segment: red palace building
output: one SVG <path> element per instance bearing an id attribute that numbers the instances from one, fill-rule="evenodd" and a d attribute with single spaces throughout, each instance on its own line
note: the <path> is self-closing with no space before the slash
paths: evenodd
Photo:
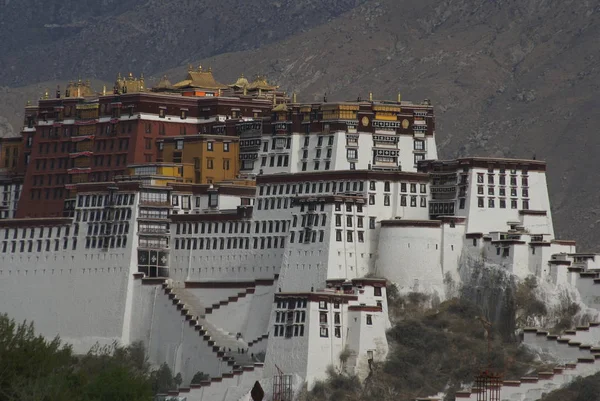
<path id="1" fill-rule="evenodd" d="M 158 151 L 157 140 L 167 137 L 203 134 L 236 135 L 235 124 L 246 118 L 260 118 L 270 115 L 273 105 L 283 95 L 262 76 L 251 82 L 242 77 L 233 85 L 223 85 L 216 81 L 211 70 L 193 69 L 189 67 L 186 79 L 173 85 L 164 76 L 153 89 L 146 89 L 143 77 L 118 77 L 112 90 L 98 93 L 92 89 L 89 82 L 71 82 L 63 94 L 58 88 L 53 98 L 47 92 L 36 106 L 28 105 L 25 110 L 25 123 L 21 132 L 22 150 L 15 170 L 17 175 L 24 177 L 22 192 L 15 217 L 61 217 L 65 200 L 69 199 L 75 184 L 87 182 L 111 182 L 115 176 L 125 175 L 127 165 L 156 162 Z"/>

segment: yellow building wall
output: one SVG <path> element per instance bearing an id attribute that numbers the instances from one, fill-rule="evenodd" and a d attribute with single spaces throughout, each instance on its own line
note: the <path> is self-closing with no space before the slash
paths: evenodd
<path id="1" fill-rule="evenodd" d="M 22 143 L 19 141 L 13 141 L 9 142 L 0 140 L 0 168 L 5 169 L 12 169 L 16 168 L 18 163 L 21 151 Z"/>
<path id="2" fill-rule="evenodd" d="M 162 154 L 162 162 L 169 163 L 182 163 L 191 165 L 189 166 L 184 166 L 184 179 L 190 177 L 193 183 L 204 184 L 232 180 L 236 178 L 239 173 L 240 166 L 239 159 L 239 144 L 236 139 L 229 142 L 229 150 L 225 151 L 225 143 L 222 138 L 208 140 L 204 139 L 200 141 L 196 138 L 190 138 L 191 140 L 184 140 L 184 145 L 182 150 L 176 150 L 176 141 L 164 142 Z M 181 152 L 181 159 L 173 157 L 177 152 Z M 212 142 L 212 150 L 209 150 L 208 142 Z"/>

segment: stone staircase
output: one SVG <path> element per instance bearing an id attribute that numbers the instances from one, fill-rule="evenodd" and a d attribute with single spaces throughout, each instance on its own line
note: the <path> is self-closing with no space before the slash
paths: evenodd
<path id="1" fill-rule="evenodd" d="M 551 334 L 546 331 L 533 328 L 525 329 L 523 335 L 523 343 L 528 346 L 551 356 L 559 363 L 552 371 L 540 372 L 534 375 L 523 377 L 519 380 L 503 381 L 501 385 L 501 401 L 537 401 L 545 394 L 560 388 L 569 383 L 579 376 L 586 376 L 594 374 L 600 371 L 600 322 L 594 322 L 586 326 L 581 326 L 567 331 L 561 336 Z M 465 400 L 476 401 L 481 398 L 482 389 L 474 387 L 469 390 L 456 392 L 456 400 Z"/>
<path id="2" fill-rule="evenodd" d="M 217 303 L 212 304 L 212 305 L 204 310 L 206 314 L 211 314 L 215 310 L 234 302 L 236 302 L 241 298 L 245 298 L 249 294 L 255 294 L 255 287 L 249 287 L 245 291 L 237 293 L 235 296 L 230 296 L 227 300 L 223 300 Z"/>
<path id="3" fill-rule="evenodd" d="M 237 339 L 214 325 L 205 318 L 205 313 L 206 308 L 202 305 L 184 288 L 180 285 L 174 284 L 171 280 L 167 280 L 162 285 L 164 291 L 190 323 L 194 325 L 196 329 L 206 342 L 207 341 L 219 358 L 227 362 L 228 366 L 232 366 L 234 370 L 240 368 L 247 366 L 254 366 L 255 362 L 252 357 L 246 351 L 250 346 L 242 339 Z M 238 353 L 238 349 L 243 349 L 244 353 Z"/>

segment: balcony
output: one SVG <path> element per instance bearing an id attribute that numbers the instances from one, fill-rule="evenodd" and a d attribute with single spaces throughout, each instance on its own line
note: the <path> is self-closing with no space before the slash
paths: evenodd
<path id="1" fill-rule="evenodd" d="M 166 228 L 145 227 L 140 227 L 139 232 L 137 233 L 144 235 L 166 235 L 170 233 L 170 231 Z"/>
<path id="2" fill-rule="evenodd" d="M 160 201 L 144 200 L 140 200 L 140 205 L 144 206 L 159 207 L 171 207 L 171 205 L 169 201 Z"/>

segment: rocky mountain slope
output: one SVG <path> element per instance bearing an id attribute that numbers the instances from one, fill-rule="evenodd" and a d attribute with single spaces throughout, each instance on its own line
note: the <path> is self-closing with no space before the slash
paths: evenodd
<path id="1" fill-rule="evenodd" d="M 92 31 L 90 26 L 58 42 L 62 44 L 61 58 L 44 49 L 44 57 L 52 56 L 52 61 L 43 67 L 44 74 L 19 75 L 6 70 L 0 71 L 0 84 L 13 86 L 33 79 L 70 78 L 75 74 L 111 80 L 113 71 L 129 69 L 151 73 L 165 69 L 173 78 L 182 75 L 186 63 L 211 65 L 220 81 L 232 81 L 243 71 L 246 75 L 265 73 L 290 91 L 298 91 L 300 100 L 319 99 L 327 92 L 329 99 L 355 98 L 373 90 L 375 98 L 395 98 L 400 91 L 404 99 L 419 101 L 427 97 L 435 104 L 438 118 L 438 140 L 442 157 L 449 158 L 468 154 L 545 159 L 549 162 L 549 183 L 557 232 L 564 238 L 578 239 L 583 249 L 599 249 L 600 185 L 594 174 L 600 163 L 594 152 L 600 144 L 596 131 L 600 121 L 600 100 L 596 95 L 600 82 L 599 2 L 595 1 L 560 0 L 390 0 L 340 1 L 321 7 L 315 1 L 310 15 L 320 15 L 306 29 L 290 4 L 282 1 L 274 17 L 260 24 L 252 23 L 277 5 L 261 1 L 251 7 L 231 0 L 215 2 L 215 8 L 203 12 L 213 16 L 207 20 L 227 21 L 227 29 L 209 29 L 209 40 L 191 41 L 207 28 L 199 23 L 196 34 L 182 22 L 195 20 L 181 11 L 193 3 L 179 2 L 182 6 L 169 11 L 158 3 L 151 7 L 162 18 L 139 20 L 132 2 L 121 2 L 124 9 L 109 27 Z M 95 58 L 86 54 L 83 41 L 100 34 L 108 38 Z M 34 90 L 9 88 L 0 98 L 23 102 L 26 98 L 18 94 Z M 6 115 L 6 102 L 1 102 L 0 115 Z M 170 13 L 180 15 L 181 25 L 172 18 Z"/>
<path id="2" fill-rule="evenodd" d="M 256 48 L 324 23 L 359 4 L 363 0 L 254 0 L 249 2 L 236 0 L 70 0 L 59 2 L 1 0 L 0 5 L 0 67 L 0 86 L 24 85 L 47 80 L 76 78 L 79 73 L 92 78 L 113 77 L 117 72 L 132 69 L 139 72 L 152 73 L 195 59 L 225 52 Z"/>

